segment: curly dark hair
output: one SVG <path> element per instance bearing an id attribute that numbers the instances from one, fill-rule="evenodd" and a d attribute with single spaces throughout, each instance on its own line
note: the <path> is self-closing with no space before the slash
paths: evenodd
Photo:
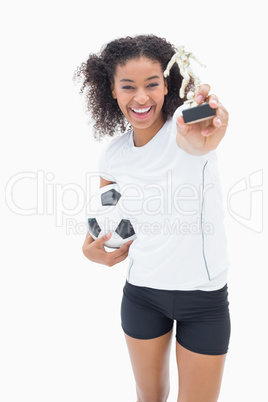
<path id="1" fill-rule="evenodd" d="M 127 61 L 138 58 L 142 56 L 154 61 L 158 61 L 160 63 L 163 73 L 166 68 L 168 63 L 176 51 L 175 46 L 170 44 L 166 39 L 160 38 L 154 35 L 141 35 L 133 37 L 129 37 L 117 39 L 109 43 L 102 48 L 100 54 L 90 54 L 87 61 L 81 64 L 74 74 L 74 80 L 78 82 L 82 80 L 82 86 L 79 93 L 85 93 L 86 101 L 86 108 L 90 113 L 94 122 L 94 138 L 99 139 L 105 136 L 113 136 L 117 133 L 126 131 L 129 125 L 118 105 L 117 100 L 112 97 L 111 84 L 114 84 L 114 76 L 118 65 L 124 65 Z M 162 109 L 165 119 L 169 118 L 174 112 L 184 101 L 178 96 L 182 81 L 182 77 L 177 64 L 175 64 L 167 78 L 168 91 Z"/>

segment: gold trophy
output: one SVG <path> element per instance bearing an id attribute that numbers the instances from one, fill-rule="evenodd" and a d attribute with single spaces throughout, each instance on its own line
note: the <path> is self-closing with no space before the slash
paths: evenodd
<path id="1" fill-rule="evenodd" d="M 191 53 L 185 51 L 184 46 L 179 46 L 176 53 L 173 56 L 169 62 L 165 71 L 164 72 L 164 77 L 168 77 L 170 70 L 175 63 L 177 63 L 181 74 L 183 78 L 182 84 L 180 90 L 180 98 L 183 99 L 185 98 L 186 87 L 189 85 L 191 78 L 194 86 L 194 91 L 190 90 L 186 96 L 187 100 L 183 103 L 186 107 L 182 112 L 183 117 L 186 124 L 191 124 L 208 119 L 214 117 L 216 113 L 215 109 L 211 108 L 207 102 L 203 102 L 203 103 L 199 105 L 194 101 L 195 92 L 197 92 L 201 82 L 199 78 L 194 73 L 191 68 L 190 63 L 190 59 L 192 59 L 203 67 L 207 67 L 205 65 L 201 64 L 197 58 Z"/>

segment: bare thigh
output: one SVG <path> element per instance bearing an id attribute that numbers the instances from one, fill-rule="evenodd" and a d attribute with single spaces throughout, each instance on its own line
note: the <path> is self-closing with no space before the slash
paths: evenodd
<path id="1" fill-rule="evenodd" d="M 172 339 L 172 330 L 164 335 L 153 339 L 145 340 L 136 339 L 125 335 L 136 383 L 138 402 L 166 402 L 169 392 L 169 364 L 170 350 Z"/>
<path id="2" fill-rule="evenodd" d="M 219 355 L 215 356 L 198 354 L 190 351 L 182 347 L 177 341 L 176 346 L 176 352 L 179 377 L 179 391 L 178 402 L 217 402 L 220 390 L 226 355 Z"/>

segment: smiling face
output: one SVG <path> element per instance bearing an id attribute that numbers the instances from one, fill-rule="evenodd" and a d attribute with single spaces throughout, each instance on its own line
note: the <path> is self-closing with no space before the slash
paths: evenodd
<path id="1" fill-rule="evenodd" d="M 117 101 L 122 112 L 136 133 L 141 133 L 146 131 L 147 137 L 150 137 L 158 132 L 165 122 L 162 111 L 162 107 L 164 102 L 164 98 L 167 93 L 167 86 L 165 81 L 160 63 L 141 56 L 140 58 L 130 60 L 123 65 L 118 65 L 116 71 L 114 78 L 114 83 L 112 86 L 112 92 L 113 96 Z"/>

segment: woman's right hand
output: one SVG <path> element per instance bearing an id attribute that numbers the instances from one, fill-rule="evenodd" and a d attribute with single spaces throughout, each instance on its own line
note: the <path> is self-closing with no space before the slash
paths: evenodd
<path id="1" fill-rule="evenodd" d="M 111 237 L 111 233 L 108 234 L 96 240 L 93 239 L 88 232 L 82 249 L 85 256 L 90 260 L 94 262 L 109 266 L 110 267 L 124 260 L 128 255 L 130 245 L 133 243 L 133 240 L 126 243 L 124 245 L 112 252 L 108 252 L 105 250 L 104 243 Z"/>

